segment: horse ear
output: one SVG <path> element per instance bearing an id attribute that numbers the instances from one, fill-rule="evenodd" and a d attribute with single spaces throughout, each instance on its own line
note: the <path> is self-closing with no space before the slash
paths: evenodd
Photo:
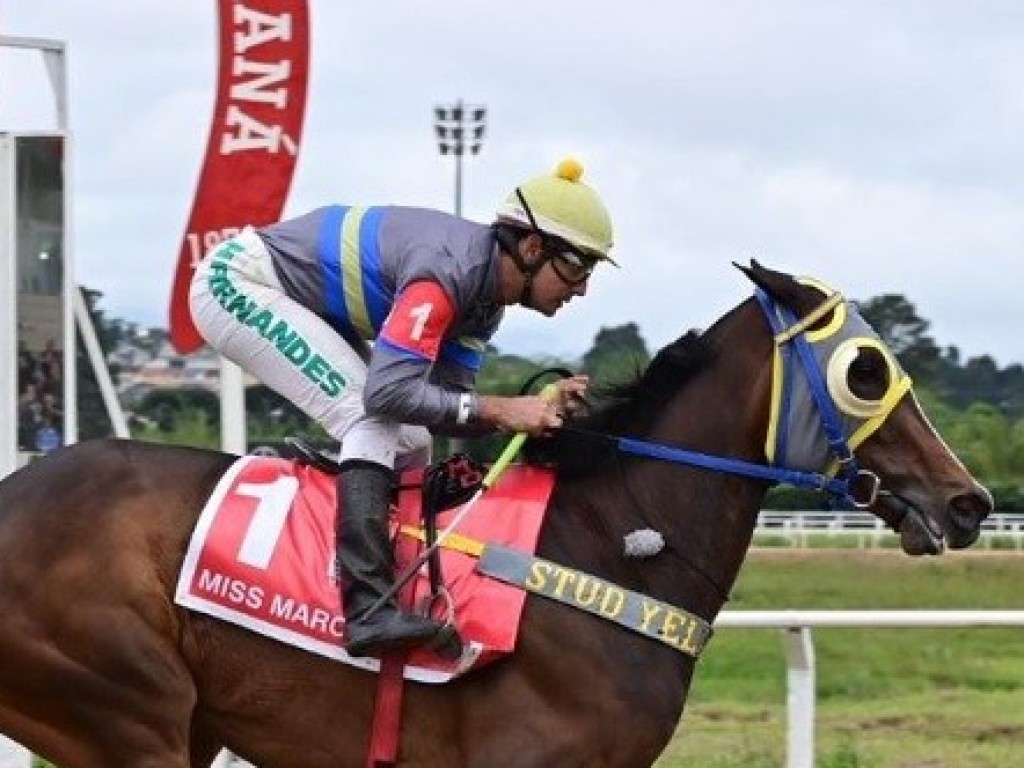
<path id="1" fill-rule="evenodd" d="M 749 267 L 733 262 L 734 266 L 742 272 L 756 285 L 777 300 L 782 300 L 788 295 L 792 295 L 796 284 L 792 276 L 785 273 L 774 271 L 763 266 L 755 259 L 751 259 Z"/>
<path id="2" fill-rule="evenodd" d="M 733 266 L 739 270 L 745 275 L 752 281 L 756 283 L 755 279 L 752 272 L 752 269 L 741 264 L 736 262 L 732 262 Z M 755 261 L 751 259 L 751 266 L 756 265 Z"/>
<path id="3" fill-rule="evenodd" d="M 794 311 L 798 316 L 802 316 L 819 304 L 822 298 L 821 291 L 817 288 L 802 284 L 789 274 L 767 268 L 752 258 L 749 267 L 734 263 L 747 277 L 776 301 Z"/>

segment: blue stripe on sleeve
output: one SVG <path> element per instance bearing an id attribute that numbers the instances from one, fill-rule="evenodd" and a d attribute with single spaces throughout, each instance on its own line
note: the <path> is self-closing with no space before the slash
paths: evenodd
<path id="1" fill-rule="evenodd" d="M 438 359 L 453 362 L 462 367 L 475 372 L 479 371 L 483 363 L 484 355 L 481 351 L 471 348 L 453 339 L 443 341 Z"/>
<path id="2" fill-rule="evenodd" d="M 362 221 L 360 231 L 360 254 L 363 292 L 369 319 L 374 331 L 379 332 L 391 308 L 394 296 L 388 296 L 383 287 L 380 258 L 380 228 L 385 209 L 381 207 L 372 207 L 367 209 Z"/>
<path id="3" fill-rule="evenodd" d="M 324 283 L 324 300 L 326 313 L 332 324 L 339 328 L 345 328 L 349 326 L 348 316 L 344 298 L 340 243 L 342 226 L 348 208 L 343 206 L 331 206 L 326 212 L 319 232 L 319 247 Z"/>
<path id="4" fill-rule="evenodd" d="M 384 336 L 380 336 L 375 340 L 375 345 L 380 345 L 400 355 L 401 357 L 414 359 L 428 363 L 434 362 L 430 358 L 418 351 L 410 349 L 392 341 Z"/>

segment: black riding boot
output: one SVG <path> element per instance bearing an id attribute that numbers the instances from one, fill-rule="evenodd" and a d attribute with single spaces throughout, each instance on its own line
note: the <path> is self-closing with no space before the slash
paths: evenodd
<path id="1" fill-rule="evenodd" d="M 345 617 L 345 648 L 349 655 L 358 657 L 378 654 L 382 651 L 400 649 L 422 644 L 434 637 L 441 628 L 440 624 L 428 618 L 401 611 L 393 597 L 370 615 L 364 615 L 394 584 L 394 559 L 388 532 L 388 512 L 394 484 L 394 472 L 376 463 L 355 460 L 344 462 L 338 481 L 339 519 L 337 530 L 337 552 Z"/>

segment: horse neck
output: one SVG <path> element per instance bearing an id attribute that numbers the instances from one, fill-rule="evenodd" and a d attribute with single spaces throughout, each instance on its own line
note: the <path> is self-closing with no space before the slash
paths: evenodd
<path id="1" fill-rule="evenodd" d="M 766 488 L 764 483 L 717 471 L 695 469 L 664 461 L 619 455 L 618 466 L 606 472 L 560 484 L 555 499 L 556 510 L 548 524 L 548 542 L 568 564 L 593 572 L 711 619 L 719 611 L 734 582 L 747 551 Z M 763 463 L 770 374 L 769 339 L 758 309 L 744 305 L 713 331 L 718 361 L 670 401 L 645 439 L 712 455 Z M 623 536 L 639 529 L 652 529 L 662 534 L 667 546 L 660 554 L 643 560 L 623 556 Z"/>

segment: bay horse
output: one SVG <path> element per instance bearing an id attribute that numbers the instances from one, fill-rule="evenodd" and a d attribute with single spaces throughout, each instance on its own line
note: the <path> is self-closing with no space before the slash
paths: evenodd
<path id="1" fill-rule="evenodd" d="M 746 554 L 765 492 L 774 482 L 806 479 L 871 510 L 900 532 L 902 548 L 914 556 L 971 545 L 992 508 L 991 498 L 950 451 L 923 415 L 906 376 L 848 302 L 815 281 L 800 280 L 754 263 L 738 267 L 756 284 L 755 293 L 701 334 L 691 331 L 660 351 L 638 380 L 550 440 L 546 452 L 559 473 L 537 549 L 540 556 L 677 606 L 711 623 L 725 602 Z M 216 483 L 236 458 L 220 452 L 107 439 L 74 445 L 30 464 L 0 482 L 0 731 L 65 768 L 206 768 L 223 746 L 263 768 L 340 768 L 363 765 L 376 677 L 175 605 L 174 588 L 197 516 Z M 398 764 L 428 768 L 628 768 L 652 765 L 678 727 L 695 663 L 679 650 L 539 596 L 529 595 L 516 651 L 505 659 L 443 686 L 407 685 Z M 624 557 L 623 539 L 638 529 L 657 533 L 664 545 L 642 557 Z M 836 347 L 815 363 L 817 342 Z M 784 358 L 796 375 L 779 373 Z M 786 354 L 799 341 L 802 355 Z"/>

